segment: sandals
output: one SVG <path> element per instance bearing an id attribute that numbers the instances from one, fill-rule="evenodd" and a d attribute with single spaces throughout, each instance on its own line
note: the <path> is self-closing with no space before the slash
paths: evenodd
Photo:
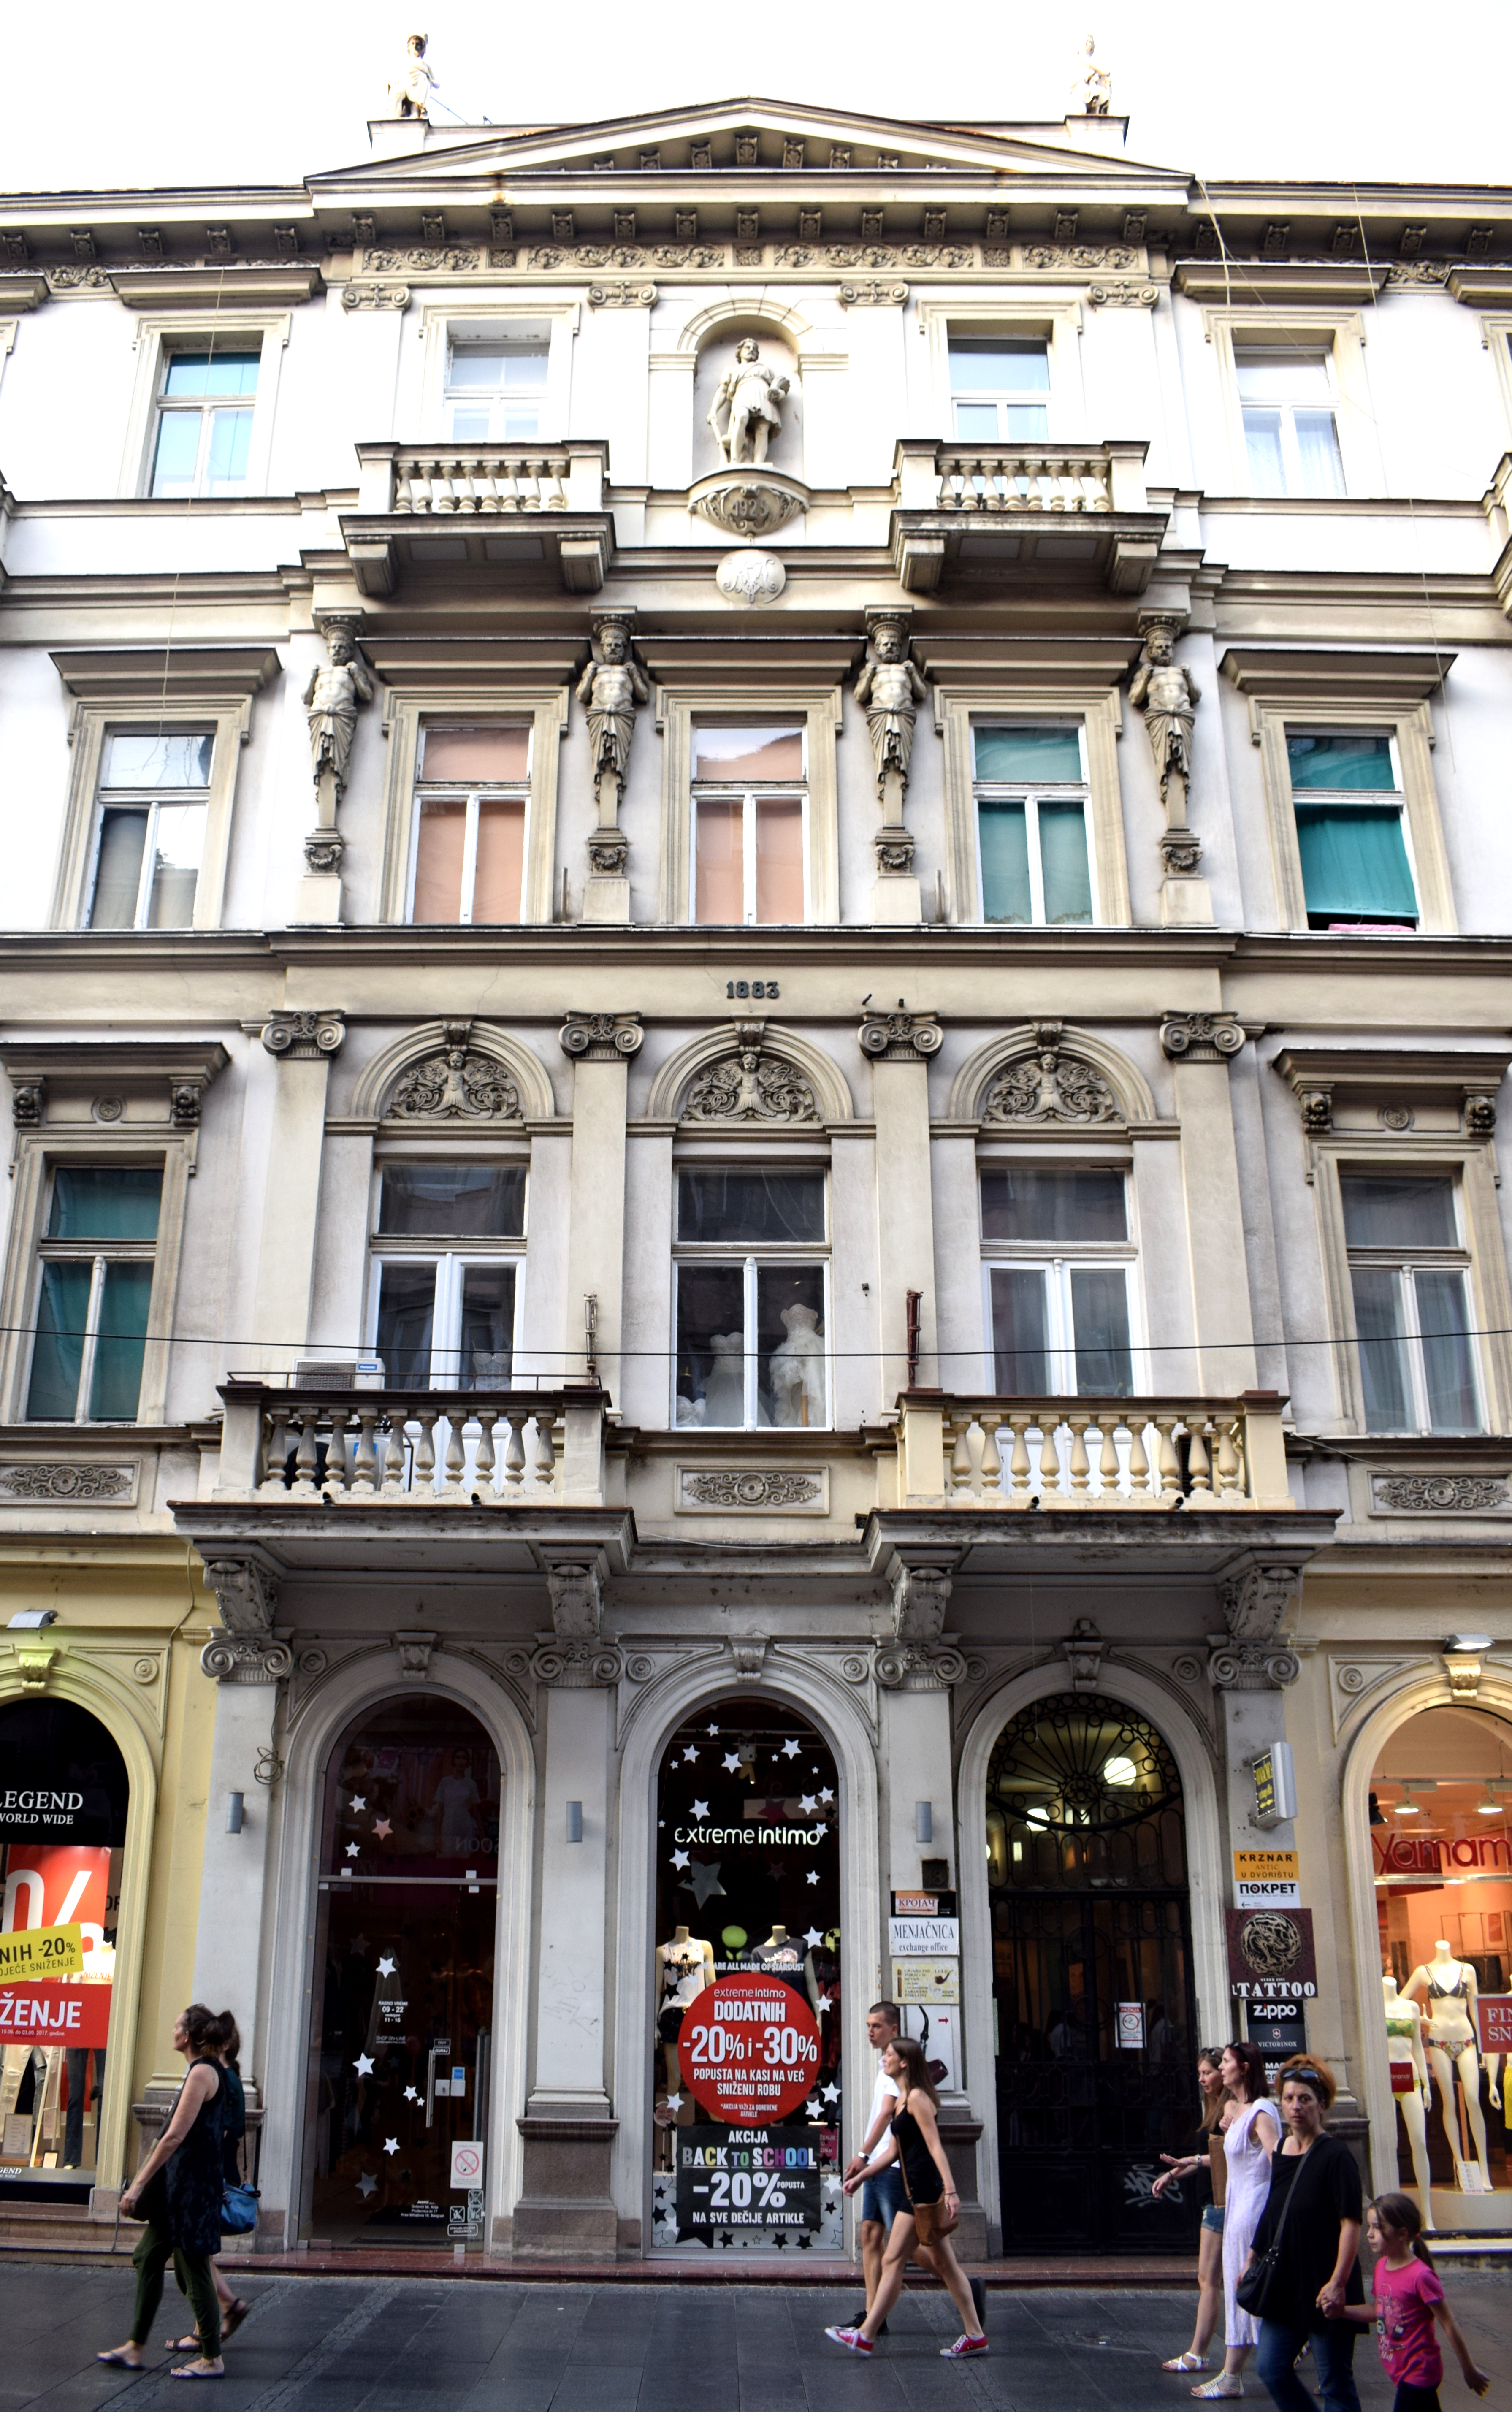
<path id="1" fill-rule="evenodd" d="M 1230 2379 L 1226 2374 L 1220 2373 L 1218 2376 L 1202 2386 L 1190 2390 L 1193 2397 L 1201 2400 L 1240 2400 L 1244 2393 L 1242 2379 L 1237 2375 Z"/>
<path id="2" fill-rule="evenodd" d="M 1209 2358 L 1204 2355 L 1197 2355 L 1189 2350 L 1175 2358 L 1165 2361 L 1161 2367 L 1167 2372 L 1178 2374 L 1193 2374 L 1205 2371 L 1209 2366 Z"/>
<path id="3" fill-rule="evenodd" d="M 133 2361 L 120 2348 L 98 2352 L 95 2358 L 98 2362 L 134 2372 L 142 2372 L 149 2366 L 145 2358 Z"/>
<path id="4" fill-rule="evenodd" d="M 232 2336 L 249 2315 L 252 2305 L 243 2299 L 236 2298 L 222 2315 L 221 2334 L 223 2344 Z"/>
<path id="5" fill-rule="evenodd" d="M 195 2362 L 178 2366 L 171 2370 L 169 2375 L 171 2378 L 190 2380 L 219 2380 L 225 2377 L 224 2369 L 217 2370 L 206 2366 L 202 2358 Z"/>

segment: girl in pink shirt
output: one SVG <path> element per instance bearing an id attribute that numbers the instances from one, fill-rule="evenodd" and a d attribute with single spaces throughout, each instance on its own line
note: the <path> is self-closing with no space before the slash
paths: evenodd
<path id="1" fill-rule="evenodd" d="M 1443 2362 L 1434 2323 L 1441 2325 L 1460 2361 L 1467 2384 L 1478 2397 L 1487 2394 L 1490 2379 L 1475 2365 L 1467 2345 L 1452 2315 L 1421 2231 L 1421 2217 L 1416 2205 L 1402 2193 L 1387 2193 L 1369 2204 L 1367 2212 L 1367 2237 L 1375 2255 L 1373 2306 L 1347 2306 L 1343 2316 L 1375 2321 L 1382 2361 L 1396 2389 L 1392 2412 L 1440 2412 L 1438 2389 L 1443 2377 Z"/>

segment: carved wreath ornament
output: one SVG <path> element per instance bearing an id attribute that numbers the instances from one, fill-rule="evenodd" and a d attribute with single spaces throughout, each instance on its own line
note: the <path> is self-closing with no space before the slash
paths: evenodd
<path id="1" fill-rule="evenodd" d="M 407 1119 L 522 1119 L 518 1091 L 498 1061 L 468 1047 L 469 1024 L 448 1023 L 445 1050 L 410 1067 L 397 1086 L 389 1110 L 392 1117 Z"/>
<path id="2" fill-rule="evenodd" d="M 702 1506 L 739 1508 L 777 1508 L 813 1504 L 821 1494 L 822 1486 L 817 1476 L 779 1471 L 745 1471 L 695 1473 L 684 1477 L 685 1494 Z"/>
<path id="3" fill-rule="evenodd" d="M 1091 1064 L 1064 1051 L 1060 1045 L 1061 1024 L 1043 1022 L 1035 1025 L 1036 1052 L 1014 1064 L 989 1092 L 983 1118 L 991 1122 L 1056 1123 L 1085 1125 L 1119 1120 L 1119 1106 L 1110 1084 Z"/>
<path id="4" fill-rule="evenodd" d="M 118 1497 L 131 1490 L 131 1472 L 118 1467 L 57 1463 L 41 1463 L 23 1466 L 14 1464 L 0 1471 L 0 1491 L 13 1498 L 41 1499 L 61 1502 L 90 1501 Z"/>
<path id="5" fill-rule="evenodd" d="M 1376 1478 L 1373 1491 L 1378 1507 L 1400 1512 L 1464 1511 L 1507 1506 L 1507 1488 L 1504 1479 L 1463 1476 L 1428 1476 Z"/>
<path id="6" fill-rule="evenodd" d="M 685 1122 L 753 1122 L 817 1123 L 821 1120 L 812 1085 L 789 1062 L 755 1047 L 746 1047 L 707 1067 L 692 1083 L 683 1112 Z"/>

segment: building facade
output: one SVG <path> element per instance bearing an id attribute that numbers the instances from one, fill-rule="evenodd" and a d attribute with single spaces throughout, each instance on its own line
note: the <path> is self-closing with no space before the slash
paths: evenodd
<path id="1" fill-rule="evenodd" d="M 1196 2214 L 1150 2197 L 1159 2152 L 1190 2127 L 1195 2049 L 1240 2030 L 1327 2054 L 1377 2184 L 1410 2173 L 1445 2228 L 1510 2224 L 1499 2067 L 1470 1998 L 1509 1990 L 1512 1314 L 1495 1115 L 1512 1049 L 1501 760 L 1512 714 L 1512 191 L 1211 184 L 1127 158 L 1121 119 L 941 126 L 751 100 L 578 127 L 375 125 L 372 159 L 286 190 L 17 197 L 0 206 L 0 717 L 12 844 L 0 1040 L 13 1125 L 0 1338 L 0 1564 L 25 1625 L 0 1635 L 0 1710 L 34 1824 L 6 1829 L 7 1928 L 60 1923 L 35 1797 L 80 1794 L 69 1885 L 115 1886 L 76 1992 L 115 1971 L 96 2148 L 71 2150 L 93 2078 L 68 1987 L 1 1989 L 7 2216 L 68 2185 L 107 2218 L 160 2103 L 181 1996 L 230 2001 L 262 2113 L 260 2243 L 431 2241 L 528 2258 L 851 2248 L 837 2172 L 866 2124 L 868 2003 L 896 1990 L 940 2073 L 972 2249 L 1188 2249 Z"/>

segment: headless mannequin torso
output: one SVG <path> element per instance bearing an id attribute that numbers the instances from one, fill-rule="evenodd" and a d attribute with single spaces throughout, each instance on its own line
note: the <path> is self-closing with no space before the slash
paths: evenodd
<path id="1" fill-rule="evenodd" d="M 683 2012 L 704 1989 L 715 1983 L 716 1974 L 713 1949 L 709 1941 L 692 1937 L 686 1925 L 678 1924 L 670 1940 L 657 1947 L 655 1954 L 657 2023 L 662 2048 L 668 2095 L 683 2094 L 677 2041 Z M 685 2125 L 697 2114 L 691 2097 L 684 2096 L 676 2116 Z"/>
<path id="2" fill-rule="evenodd" d="M 1458 2181 L 1463 2190 L 1481 2191 L 1489 2189 L 1487 2136 L 1480 2098 L 1480 2061 L 1474 2021 L 1477 1984 L 1474 1967 L 1455 1958 L 1446 1939 L 1438 1939 L 1431 1962 L 1414 1970 L 1403 1997 L 1422 2004 L 1426 2014 L 1428 2055 L 1440 2091 L 1441 2114 L 1455 2163 Z M 1468 2182 L 1454 2114 L 1454 2076 L 1459 2073 L 1467 2120 L 1475 2149 L 1476 2178 Z"/>
<path id="3" fill-rule="evenodd" d="M 1423 2043 L 1423 2013 L 1417 2002 L 1401 1997 L 1393 1974 L 1383 1974 L 1383 1992 L 1389 2056 L 1393 2068 L 1393 2091 L 1406 2128 L 1425 2229 L 1434 2228 L 1427 2135 L 1427 2110 L 1432 2095 Z M 1413 2081 L 1409 2090 L 1397 2091 L 1398 2072 L 1403 2067 L 1410 2069 Z"/>

